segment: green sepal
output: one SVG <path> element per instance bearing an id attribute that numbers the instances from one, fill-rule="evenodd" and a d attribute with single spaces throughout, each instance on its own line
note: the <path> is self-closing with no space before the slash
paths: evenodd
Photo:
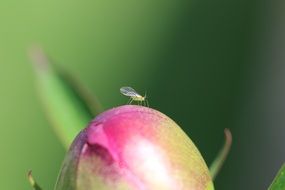
<path id="1" fill-rule="evenodd" d="M 28 179 L 30 183 L 34 190 L 42 190 L 42 189 L 35 180 L 32 175 L 32 171 L 30 170 L 28 173 Z"/>
<path id="2" fill-rule="evenodd" d="M 214 180 L 222 167 L 226 159 L 231 147 L 232 141 L 232 136 L 230 130 L 226 128 L 224 131 L 225 135 L 225 141 L 224 145 L 221 150 L 220 150 L 218 154 L 213 162 L 210 167 L 210 172 L 212 179 L 213 180 Z"/>

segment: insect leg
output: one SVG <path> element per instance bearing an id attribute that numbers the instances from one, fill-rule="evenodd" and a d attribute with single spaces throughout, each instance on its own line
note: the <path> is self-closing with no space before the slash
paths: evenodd
<path id="1" fill-rule="evenodd" d="M 133 101 L 133 100 L 132 97 L 129 103 L 130 105 Z"/>
<path id="2" fill-rule="evenodd" d="M 149 103 L 147 99 L 145 100 L 146 102 L 147 107 L 149 107 Z"/>

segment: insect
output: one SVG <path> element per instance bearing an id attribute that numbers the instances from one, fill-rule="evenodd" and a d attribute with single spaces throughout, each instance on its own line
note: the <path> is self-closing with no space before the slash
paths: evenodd
<path id="1" fill-rule="evenodd" d="M 130 104 L 134 101 L 138 102 L 139 105 L 143 105 L 149 107 L 149 106 L 148 102 L 146 98 L 146 93 L 145 96 L 143 96 L 136 92 L 133 88 L 129 87 L 121 87 L 120 90 L 121 93 L 126 96 L 130 97 L 130 101 L 129 99 L 128 104 Z"/>

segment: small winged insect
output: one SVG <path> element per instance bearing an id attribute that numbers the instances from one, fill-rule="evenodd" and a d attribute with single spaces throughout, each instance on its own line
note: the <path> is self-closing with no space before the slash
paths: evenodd
<path id="1" fill-rule="evenodd" d="M 130 99 L 128 103 L 129 104 L 130 104 L 134 101 L 138 102 L 139 105 L 143 105 L 148 107 L 149 106 L 148 102 L 146 98 L 146 93 L 145 96 L 143 96 L 136 92 L 133 88 L 129 87 L 121 87 L 120 90 L 121 93 L 126 96 L 130 97 Z"/>

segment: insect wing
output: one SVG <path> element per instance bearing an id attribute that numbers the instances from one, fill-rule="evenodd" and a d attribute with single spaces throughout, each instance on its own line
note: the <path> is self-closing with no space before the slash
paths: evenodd
<path id="1" fill-rule="evenodd" d="M 120 90 L 121 93 L 126 96 L 132 97 L 139 96 L 139 95 L 133 88 L 129 87 L 121 87 Z"/>

